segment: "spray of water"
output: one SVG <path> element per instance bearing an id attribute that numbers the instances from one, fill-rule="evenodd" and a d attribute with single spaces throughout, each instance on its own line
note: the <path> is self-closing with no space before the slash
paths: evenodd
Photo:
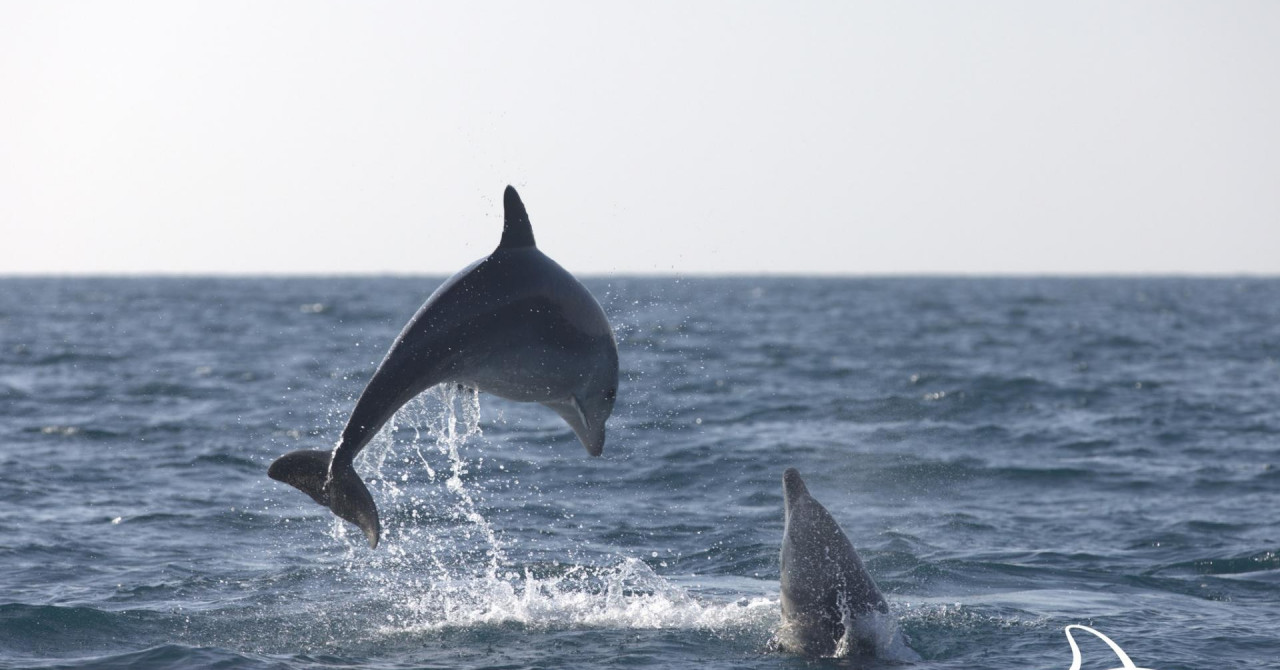
<path id="1" fill-rule="evenodd" d="M 332 533 L 349 548 L 342 568 L 344 581 L 357 583 L 370 600 L 365 605 L 378 612 L 383 634 L 515 623 L 535 628 L 570 629 L 583 627 L 700 629 L 730 634 L 767 631 L 777 622 L 777 601 L 766 598 L 744 599 L 728 603 L 705 603 L 655 572 L 642 560 L 620 556 L 612 566 L 577 565 L 570 556 L 552 564 L 523 564 L 510 558 L 522 552 L 505 540 L 484 515 L 485 497 L 478 475 L 483 468 L 483 459 L 472 462 L 465 455 L 482 441 L 479 398 L 475 389 L 441 384 L 405 406 L 361 455 L 359 465 L 383 515 L 384 541 L 376 553 L 363 549 L 363 537 L 337 521 Z"/>

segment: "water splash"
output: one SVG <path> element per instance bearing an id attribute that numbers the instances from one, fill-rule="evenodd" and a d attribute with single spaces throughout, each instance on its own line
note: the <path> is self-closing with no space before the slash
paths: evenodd
<path id="1" fill-rule="evenodd" d="M 768 632 L 778 620 L 778 601 L 765 598 L 742 599 L 727 603 L 705 603 L 656 573 L 642 560 L 627 558 L 612 567 L 565 566 L 557 573 L 538 576 L 539 566 L 526 567 L 521 576 L 513 578 L 456 580 L 434 585 L 406 603 L 407 607 L 383 632 L 417 632 L 513 623 L 540 630 L 593 628 L 612 629 L 699 629 L 723 634 Z"/>
<path id="2" fill-rule="evenodd" d="M 838 658 L 854 656 L 868 652 L 876 658 L 903 663 L 919 662 L 922 658 L 915 650 L 911 649 L 906 638 L 902 632 L 896 616 L 892 613 L 884 613 L 874 610 L 855 617 L 849 611 L 842 603 L 842 616 L 845 632 L 838 642 L 834 656 Z"/>
<path id="3" fill-rule="evenodd" d="M 348 527 L 336 522 L 333 534 L 348 545 L 347 568 L 352 571 L 383 570 L 382 580 L 392 583 L 398 572 L 418 573 L 429 566 L 434 577 L 447 577 L 464 565 L 476 565 L 475 556 L 481 556 L 486 576 L 495 576 L 506 559 L 501 538 L 481 512 L 483 493 L 469 478 L 479 467 L 463 456 L 467 444 L 481 436 L 479 398 L 476 389 L 448 384 L 436 386 L 407 403 L 361 454 L 359 469 L 370 473 L 365 479 L 383 517 L 384 550 L 371 555 L 357 550 L 358 542 L 347 539 Z"/>
<path id="4" fill-rule="evenodd" d="M 572 560 L 522 563 L 510 559 L 520 548 L 509 546 L 482 513 L 485 497 L 478 476 L 484 460 L 469 461 L 464 455 L 480 441 L 480 400 L 475 389 L 441 384 L 407 403 L 362 453 L 360 467 L 383 515 L 384 541 L 377 552 L 365 550 L 362 537 L 338 520 L 332 533 L 348 547 L 341 569 L 341 579 L 364 593 L 359 609 L 378 612 L 382 635 L 505 624 L 551 629 L 598 628 L 697 629 L 729 634 L 741 632 L 767 635 L 779 618 L 776 598 L 744 598 L 728 603 L 704 602 L 655 572 L 643 561 L 625 556 L 608 566 L 574 564 Z"/>

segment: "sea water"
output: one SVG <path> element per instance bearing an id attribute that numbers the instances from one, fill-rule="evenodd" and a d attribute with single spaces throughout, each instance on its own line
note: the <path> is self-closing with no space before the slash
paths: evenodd
<path id="1" fill-rule="evenodd" d="M 622 379 L 603 457 L 591 459 L 555 413 L 456 387 L 436 387 L 406 406 L 356 460 L 384 516 L 384 544 L 371 551 L 358 530 L 264 473 L 280 453 L 332 447 L 357 396 L 396 334 L 441 278 L 0 278 L 0 667 L 447 668 L 685 667 L 722 668 L 899 667 L 865 659 L 806 660 L 770 650 L 780 622 L 777 592 L 783 469 L 794 466 L 855 543 L 924 668 L 1068 668 L 1074 658 L 1064 628 L 1083 625 L 1108 637 L 1140 668 L 1280 668 L 1280 281 L 1272 279 L 1030 279 L 600 278 L 587 280 L 618 332 Z M 1104 640 L 1075 628 L 1083 668 L 1122 667 Z"/>

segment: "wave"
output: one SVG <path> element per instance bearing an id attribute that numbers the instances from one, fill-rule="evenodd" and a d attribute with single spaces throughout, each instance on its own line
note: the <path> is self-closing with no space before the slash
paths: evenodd
<path id="1" fill-rule="evenodd" d="M 155 612 L 140 610 L 108 611 L 82 606 L 34 605 L 12 603 L 0 605 L 0 650 L 17 656 L 55 657 L 97 650 L 119 649 L 129 643 L 123 641 L 156 633 L 166 628 L 169 617 Z"/>
<path id="2" fill-rule="evenodd" d="M 1280 551 L 1261 551 L 1248 554 L 1180 561 L 1157 566 L 1145 572 L 1144 575 L 1158 575 L 1168 573 L 1187 575 L 1217 576 L 1247 574 L 1280 570 Z"/>
<path id="3" fill-rule="evenodd" d="M 45 670 L 80 668 L 91 668 L 98 670 L 149 668 L 227 668 L 250 669 L 259 668 L 276 670 L 288 666 L 278 661 L 254 657 L 215 647 L 199 647 L 176 644 L 166 644 L 132 652 L 81 657 L 53 662 L 43 662 L 24 667 Z"/>

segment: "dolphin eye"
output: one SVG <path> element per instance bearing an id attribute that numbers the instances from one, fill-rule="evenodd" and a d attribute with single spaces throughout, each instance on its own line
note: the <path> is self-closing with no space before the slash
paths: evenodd
<path id="1" fill-rule="evenodd" d="M 611 402 L 615 400 L 616 396 L 616 388 L 611 388 L 605 391 L 604 396 L 606 400 Z"/>

